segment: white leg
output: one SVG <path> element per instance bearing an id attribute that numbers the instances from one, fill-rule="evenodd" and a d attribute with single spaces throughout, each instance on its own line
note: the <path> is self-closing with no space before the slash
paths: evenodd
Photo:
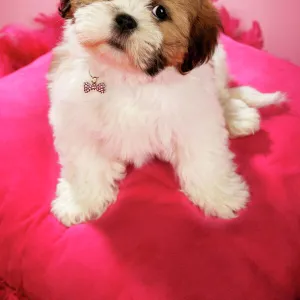
<path id="1" fill-rule="evenodd" d="M 236 137 L 245 136 L 253 134 L 260 129 L 260 116 L 257 108 L 259 108 L 274 104 L 278 104 L 286 100 L 285 95 L 280 92 L 270 93 L 262 93 L 251 87 L 247 86 L 243 86 L 239 87 L 233 88 L 228 88 L 228 92 L 223 92 L 218 96 L 223 97 L 220 102 L 221 102 L 224 112 L 227 127 L 231 136 Z M 225 95 L 228 98 L 224 98 Z"/>
<path id="2" fill-rule="evenodd" d="M 64 225 L 69 226 L 86 221 L 90 219 L 99 217 L 116 198 L 117 191 L 116 182 L 124 177 L 125 167 L 122 163 L 106 158 L 92 148 L 86 147 L 79 152 L 79 151 L 68 160 L 61 159 L 63 165 L 61 175 L 57 188 L 57 197 L 52 203 L 52 212 Z"/>
<path id="3" fill-rule="evenodd" d="M 227 99 L 223 104 L 224 115 L 226 123 L 227 128 L 231 137 L 238 137 L 252 135 L 260 129 L 260 116 L 258 110 L 254 108 L 250 107 L 240 99 L 235 99 Z"/>
<path id="4" fill-rule="evenodd" d="M 204 210 L 205 214 L 225 218 L 233 218 L 238 210 L 245 207 L 249 195 L 247 186 L 241 177 L 235 171 L 235 167 L 232 160 L 233 155 L 229 150 L 227 146 L 227 140 L 224 135 L 213 135 L 214 131 L 210 133 L 206 132 L 206 137 L 201 140 L 195 136 L 188 140 L 182 141 L 177 145 L 176 162 L 174 163 L 181 185 L 182 189 L 192 202 Z"/>

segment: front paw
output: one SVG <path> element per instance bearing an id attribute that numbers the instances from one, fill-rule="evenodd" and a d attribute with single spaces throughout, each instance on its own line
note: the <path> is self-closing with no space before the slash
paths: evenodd
<path id="1" fill-rule="evenodd" d="M 225 180 L 215 181 L 205 185 L 187 185 L 184 191 L 193 203 L 203 209 L 204 213 L 207 215 L 218 217 L 224 219 L 230 219 L 236 217 L 236 213 L 241 209 L 245 207 L 249 197 L 248 187 L 247 186 L 240 176 L 234 173 L 229 176 Z"/>
<path id="2" fill-rule="evenodd" d="M 84 196 L 82 195 L 74 194 L 72 189 L 69 183 L 63 179 L 61 179 L 57 187 L 57 195 L 56 199 L 52 202 L 51 207 L 51 211 L 61 223 L 68 227 L 77 224 L 85 222 L 89 220 L 98 218 L 104 213 L 109 204 L 109 203 L 113 202 L 115 195 L 111 193 L 112 194 L 106 194 L 106 198 L 101 196 L 105 196 L 100 194 L 96 196 L 91 193 Z M 79 195 L 82 198 L 78 198 Z M 109 196 L 112 199 L 108 199 Z"/>
<path id="3" fill-rule="evenodd" d="M 52 202 L 51 207 L 51 211 L 60 222 L 64 225 L 68 227 L 72 226 L 73 225 L 85 222 L 91 219 L 91 216 L 89 210 L 88 210 L 84 207 L 78 204 L 73 200 L 72 196 L 64 196 L 60 195 Z"/>

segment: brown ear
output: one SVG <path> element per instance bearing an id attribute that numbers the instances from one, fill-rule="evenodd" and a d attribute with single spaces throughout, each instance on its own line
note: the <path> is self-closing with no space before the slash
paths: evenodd
<path id="1" fill-rule="evenodd" d="M 66 19 L 71 18 L 73 17 L 71 4 L 71 0 L 60 0 L 59 11 L 60 16 Z"/>
<path id="2" fill-rule="evenodd" d="M 190 72 L 194 68 L 206 62 L 211 58 L 218 43 L 218 39 L 219 31 L 222 27 L 219 15 L 216 9 L 209 0 L 202 0 L 199 6 L 198 13 L 191 27 L 189 45 L 182 64 L 179 67 L 179 71 L 183 74 Z"/>

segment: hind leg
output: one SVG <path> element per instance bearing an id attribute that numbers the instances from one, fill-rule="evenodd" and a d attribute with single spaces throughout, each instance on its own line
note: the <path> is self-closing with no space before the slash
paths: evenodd
<path id="1" fill-rule="evenodd" d="M 250 107 L 241 100 L 239 99 L 235 99 L 229 98 L 224 104 L 223 102 L 223 107 L 226 125 L 228 130 L 231 137 L 240 137 L 255 134 L 260 128 L 260 116 L 258 110 Z"/>

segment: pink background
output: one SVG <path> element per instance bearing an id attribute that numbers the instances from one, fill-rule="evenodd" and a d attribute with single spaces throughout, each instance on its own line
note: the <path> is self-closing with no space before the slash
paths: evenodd
<path id="1" fill-rule="evenodd" d="M 300 26 L 300 19 L 299 15 L 300 11 L 300 0 L 218 0 L 221 3 L 225 5 L 233 16 L 238 16 L 243 22 L 244 26 L 250 26 L 253 19 L 259 21 L 263 31 L 263 35 L 265 39 L 265 49 L 274 54 L 280 57 L 288 59 L 297 64 L 300 65 L 300 36 L 299 32 Z"/>
<path id="2" fill-rule="evenodd" d="M 262 27 L 265 40 L 265 49 L 274 54 L 280 57 L 288 59 L 296 64 L 300 65 L 300 36 L 299 31 L 295 29 L 300 27 L 300 20 L 299 16 L 300 8 L 300 0 L 219 0 L 219 2 L 225 5 L 233 15 L 242 19 L 245 27 L 250 26 L 252 20 L 258 20 Z M 5 5 L 0 12 L 0 26 L 10 22 L 17 22 L 29 24 L 31 19 L 39 12 L 54 12 L 57 0 L 11 0 L 5 1 Z"/>

